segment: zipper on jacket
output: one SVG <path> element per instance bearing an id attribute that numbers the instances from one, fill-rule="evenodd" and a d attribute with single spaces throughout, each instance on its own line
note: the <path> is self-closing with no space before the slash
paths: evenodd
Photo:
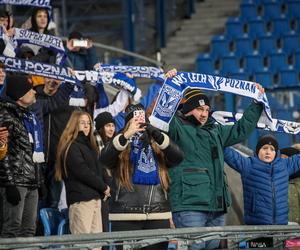
<path id="1" fill-rule="evenodd" d="M 145 210 L 143 212 L 147 214 L 149 213 L 145 211 L 146 206 L 150 207 L 153 194 L 154 186 L 153 184 L 151 187 L 150 194 L 149 198 L 148 205 L 144 206 L 143 210 Z"/>
<path id="2" fill-rule="evenodd" d="M 271 171 L 271 175 L 272 191 L 272 215 L 273 225 L 275 222 L 275 191 L 273 177 L 273 165 L 271 165 L 272 167 Z"/>
<path id="3" fill-rule="evenodd" d="M 118 199 L 120 191 L 120 184 L 118 184 L 118 189 L 116 194 L 115 201 L 118 201 Z"/>

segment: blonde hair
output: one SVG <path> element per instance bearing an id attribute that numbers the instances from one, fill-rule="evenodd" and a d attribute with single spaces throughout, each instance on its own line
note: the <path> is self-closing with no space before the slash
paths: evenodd
<path id="1" fill-rule="evenodd" d="M 134 169 L 133 165 L 130 162 L 130 157 L 131 145 L 129 144 L 124 151 L 122 151 L 119 155 L 119 166 L 116 170 L 116 177 L 119 184 L 123 187 L 124 187 L 129 191 L 133 191 L 133 186 L 131 180 L 132 174 L 133 176 Z M 164 154 L 160 148 L 158 147 L 156 143 L 152 142 L 151 145 L 156 156 L 157 160 L 159 177 L 160 179 L 160 183 L 162 187 L 165 191 L 167 191 L 169 187 L 170 180 L 165 162 Z M 123 132 L 127 130 L 129 126 L 129 122 L 128 122 L 123 130 Z"/>
<path id="2" fill-rule="evenodd" d="M 72 114 L 61 136 L 58 144 L 57 151 L 55 171 L 55 179 L 59 181 L 63 179 L 63 176 L 67 176 L 66 161 L 67 154 L 70 147 L 74 140 L 77 138 L 79 130 L 79 121 L 81 117 L 85 115 L 88 116 L 91 125 L 90 130 L 88 137 L 89 137 L 89 141 L 93 149 L 99 154 L 99 150 L 97 146 L 95 136 L 94 138 L 93 123 L 91 116 L 86 112 L 75 110 Z"/>

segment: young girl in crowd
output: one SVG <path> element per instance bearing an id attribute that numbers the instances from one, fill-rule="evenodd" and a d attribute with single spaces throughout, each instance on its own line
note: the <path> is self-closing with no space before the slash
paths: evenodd
<path id="1" fill-rule="evenodd" d="M 57 180 L 64 180 L 65 184 L 67 202 L 69 209 L 70 230 L 72 234 L 95 233 L 102 232 L 101 211 L 101 204 L 100 199 L 110 195 L 110 187 L 104 183 L 102 172 L 102 167 L 98 160 L 98 155 L 99 151 L 97 146 L 92 127 L 92 121 L 91 117 L 87 112 L 79 111 L 74 111 L 71 116 L 67 125 L 60 139 L 57 150 L 57 162 L 55 176 Z"/>
<path id="2" fill-rule="evenodd" d="M 169 218 L 171 218 L 171 214 L 166 192 L 169 186 L 169 180 L 167 167 L 171 167 L 180 163 L 183 158 L 182 151 L 170 140 L 168 136 L 152 126 L 149 123 L 145 124 L 145 111 L 142 105 L 129 105 L 126 110 L 125 123 L 126 124 L 122 132 L 116 136 L 102 151 L 100 157 L 102 162 L 112 170 L 113 181 L 112 188 L 112 197 L 110 200 L 110 210 L 109 217 L 112 224 L 112 231 L 120 231 L 150 229 L 165 228 L 170 228 Z M 168 241 L 154 245 L 142 249 L 149 249 L 166 250 L 168 246 Z M 117 249 L 122 249 L 122 247 L 117 247 Z"/>
<path id="3" fill-rule="evenodd" d="M 225 149 L 224 154 L 226 163 L 241 174 L 243 186 L 244 206 L 244 223 L 248 225 L 284 225 L 288 223 L 288 184 L 289 176 L 296 172 L 300 169 L 300 154 L 285 159 L 281 158 L 276 138 L 271 135 L 266 135 L 259 138 L 256 148 L 256 152 L 255 156 L 249 157 L 244 157 L 234 150 L 230 148 Z"/>
<path id="4" fill-rule="evenodd" d="M 110 112 L 102 112 L 96 117 L 95 121 L 96 131 L 95 131 L 97 143 L 100 153 L 101 155 L 101 152 L 104 147 L 115 135 L 115 121 Z M 108 217 L 109 211 L 109 202 L 107 201 L 103 201 L 101 205 L 102 222 L 103 226 L 103 232 L 109 232 L 109 221 Z M 103 170 L 104 178 L 105 182 L 109 185 L 111 184 L 112 180 L 112 176 L 110 170 L 105 167 Z M 103 247 L 102 249 L 109 249 L 104 247 Z"/>

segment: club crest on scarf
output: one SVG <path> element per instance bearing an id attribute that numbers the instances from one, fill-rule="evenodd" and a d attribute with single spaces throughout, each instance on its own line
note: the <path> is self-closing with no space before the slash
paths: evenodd
<path id="1" fill-rule="evenodd" d="M 156 110 L 159 116 L 163 117 L 168 116 L 170 115 L 168 114 L 175 112 L 179 103 L 181 99 L 181 92 L 170 86 L 165 86 L 164 91 L 163 93 L 159 95 L 159 99 L 157 101 L 157 105 Z"/>
<path id="2" fill-rule="evenodd" d="M 138 133 L 132 137 L 131 140 L 132 147 L 130 155 L 130 159 L 134 165 L 134 174 L 131 181 L 135 184 L 148 185 L 156 185 L 160 183 L 158 171 L 158 166 L 157 161 L 152 148 L 148 143 L 144 148 L 142 140 L 141 142 L 142 133 Z"/>

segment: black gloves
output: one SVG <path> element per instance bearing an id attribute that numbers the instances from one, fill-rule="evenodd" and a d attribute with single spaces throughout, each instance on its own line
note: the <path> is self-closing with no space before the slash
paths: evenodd
<path id="1" fill-rule="evenodd" d="M 6 190 L 6 198 L 8 202 L 14 206 L 18 205 L 21 200 L 21 197 L 19 191 L 16 186 L 7 186 L 5 192 Z"/>
<path id="2" fill-rule="evenodd" d="M 150 136 L 160 145 L 162 144 L 164 140 L 164 136 L 163 135 L 159 129 L 153 126 L 149 123 L 147 123 L 146 126 L 146 131 L 148 132 L 149 136 Z"/>

